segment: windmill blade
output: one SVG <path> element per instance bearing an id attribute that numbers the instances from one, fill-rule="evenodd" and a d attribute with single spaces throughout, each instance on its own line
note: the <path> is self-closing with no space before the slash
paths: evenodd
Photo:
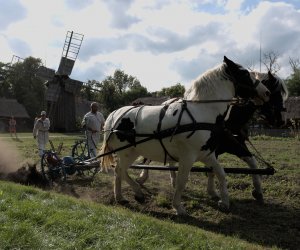
<path id="1" fill-rule="evenodd" d="M 66 75 L 70 76 L 79 52 L 82 42 L 84 35 L 82 34 L 76 33 L 72 31 L 68 31 L 66 37 L 63 48 L 61 60 L 58 68 L 57 73 L 59 75 Z"/>

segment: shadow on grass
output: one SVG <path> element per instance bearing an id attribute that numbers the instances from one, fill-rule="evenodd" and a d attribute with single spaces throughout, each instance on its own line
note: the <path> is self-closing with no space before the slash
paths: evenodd
<path id="1" fill-rule="evenodd" d="M 219 210 L 217 202 L 201 196 L 192 198 L 198 202 L 190 203 L 191 198 L 190 195 L 183 195 L 183 201 L 190 215 L 182 217 L 176 216 L 174 210 L 170 207 L 165 208 L 159 207 L 153 203 L 153 197 L 147 198 L 145 204 L 138 205 L 136 201 L 130 200 L 129 204 L 123 206 L 130 210 L 152 216 L 159 219 L 170 220 L 176 223 L 189 225 L 200 228 L 204 230 L 209 231 L 227 236 L 237 237 L 243 240 L 266 247 L 276 247 L 284 249 L 299 249 L 300 241 L 299 221 L 300 215 L 300 210 L 293 206 L 287 206 L 277 200 L 266 200 L 264 204 L 260 204 L 252 199 L 238 198 L 240 199 L 231 199 L 231 208 L 229 213 L 224 213 Z M 123 193 L 128 197 L 133 195 L 131 191 L 125 188 Z M 192 203 L 192 207 L 188 206 Z"/>
<path id="2" fill-rule="evenodd" d="M 260 205 L 252 200 L 232 200 L 231 212 L 225 216 L 222 220 L 216 223 L 192 216 L 182 217 L 171 217 L 160 214 L 153 213 L 154 217 L 169 218 L 175 222 L 195 226 L 199 228 L 228 236 L 238 237 L 252 243 L 260 244 L 260 245 L 268 247 L 279 247 L 285 249 L 299 249 L 300 241 L 299 221 L 300 215 L 300 211 L 280 204 L 276 204 L 268 201 L 264 205 Z M 216 204 L 212 202 L 210 205 L 215 209 L 217 209 Z M 221 214 L 223 212 L 217 212 Z"/>

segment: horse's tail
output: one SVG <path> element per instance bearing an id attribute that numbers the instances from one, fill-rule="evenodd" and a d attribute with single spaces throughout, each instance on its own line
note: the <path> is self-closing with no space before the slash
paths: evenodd
<path id="1" fill-rule="evenodd" d="M 113 154 L 112 153 L 101 157 L 100 161 L 100 165 L 101 171 L 106 172 L 108 172 L 110 168 L 114 167 L 115 165 L 115 158 Z M 112 150 L 109 146 L 107 142 L 108 141 L 104 141 L 102 146 L 100 150 L 100 154 L 103 154 L 111 152 Z"/>
<path id="2" fill-rule="evenodd" d="M 103 143 L 100 150 L 100 155 L 112 152 L 112 149 L 109 144 L 110 138 L 112 134 L 111 133 L 112 127 L 113 129 L 113 123 L 112 114 L 109 115 L 105 122 L 104 127 L 104 134 Z M 115 161 L 114 154 L 110 153 L 112 154 L 108 154 L 100 158 L 100 165 L 101 171 L 108 172 L 110 168 L 111 168 L 116 165 Z"/>

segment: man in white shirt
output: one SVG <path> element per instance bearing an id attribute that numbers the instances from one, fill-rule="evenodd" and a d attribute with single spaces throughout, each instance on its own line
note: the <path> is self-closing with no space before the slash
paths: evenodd
<path id="1" fill-rule="evenodd" d="M 89 151 L 91 157 L 96 157 L 97 155 L 97 145 L 99 144 L 100 140 L 100 133 L 103 129 L 103 128 L 105 121 L 104 117 L 101 112 L 98 111 L 98 105 L 96 102 L 92 102 L 90 108 L 91 106 L 91 111 L 86 114 L 83 118 L 82 122 L 82 126 L 85 127 L 86 131 L 87 143 Z"/>
<path id="2" fill-rule="evenodd" d="M 47 143 L 48 143 L 49 139 L 49 135 L 50 121 L 46 116 L 46 112 L 44 111 L 41 112 L 41 117 L 37 119 L 36 119 L 33 130 L 33 135 L 34 139 L 37 139 L 38 148 L 39 152 L 39 156 L 42 157 L 43 154 Z"/>

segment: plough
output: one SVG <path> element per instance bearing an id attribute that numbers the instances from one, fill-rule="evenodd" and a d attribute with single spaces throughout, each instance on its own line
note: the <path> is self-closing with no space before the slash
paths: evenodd
<path id="1" fill-rule="evenodd" d="M 68 175 L 72 175 L 76 173 L 82 175 L 86 172 L 92 172 L 93 176 L 100 170 L 100 163 L 99 158 L 125 149 L 134 145 L 131 143 L 121 147 L 97 156 L 98 157 L 90 158 L 87 145 L 86 140 L 79 140 L 81 141 L 76 141 L 72 148 L 72 156 L 67 156 L 60 158 L 56 152 L 51 141 L 50 142 L 52 149 L 45 152 L 41 160 L 41 168 L 43 176 L 47 179 L 52 181 L 58 178 L 66 179 Z M 233 174 L 266 175 L 272 175 L 275 173 L 275 169 L 271 165 L 264 161 L 268 167 L 255 169 L 236 167 L 225 167 L 224 169 L 225 173 Z M 130 167 L 132 169 L 137 169 L 141 170 L 145 169 L 149 170 L 172 171 L 178 171 L 178 167 L 174 166 L 146 165 L 137 164 Z M 190 172 L 203 172 L 208 173 L 213 171 L 213 167 L 203 167 L 193 166 Z M 135 145 L 154 139 L 154 136 L 150 136 L 135 142 Z M 163 131 L 166 137 L 173 133 L 171 129 Z M 183 126 L 175 133 L 179 133 L 187 129 Z"/>

